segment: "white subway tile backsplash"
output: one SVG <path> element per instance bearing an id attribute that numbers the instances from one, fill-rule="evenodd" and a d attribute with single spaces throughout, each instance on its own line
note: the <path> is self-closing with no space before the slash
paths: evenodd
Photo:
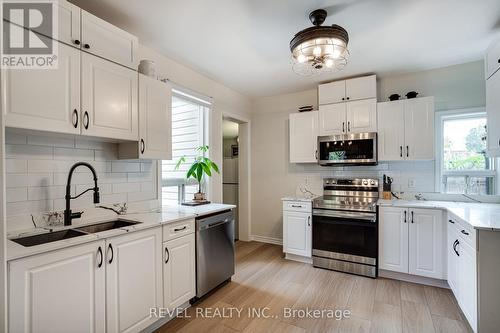
<path id="1" fill-rule="evenodd" d="M 93 182 L 93 177 L 90 171 L 86 170 L 88 171 L 80 173 L 75 173 L 72 175 L 72 179 L 71 181 L 72 185 L 88 184 L 92 184 Z M 54 173 L 54 185 L 66 185 L 68 178 L 68 171 L 64 173 Z"/>
<path id="2" fill-rule="evenodd" d="M 6 188 L 24 187 L 33 186 L 48 186 L 53 184 L 53 178 L 52 174 L 10 174 L 6 179 Z"/>
<path id="3" fill-rule="evenodd" d="M 5 139 L 5 143 L 8 144 L 25 144 L 27 143 L 27 139 L 26 135 L 21 134 L 17 133 L 13 133 L 9 130 L 7 128 Z"/>
<path id="4" fill-rule="evenodd" d="M 54 159 L 57 160 L 69 160 L 74 161 L 72 160 L 81 161 L 90 161 L 94 160 L 94 150 L 84 149 L 80 149 L 72 148 L 74 149 L 66 148 L 55 148 L 54 151 Z"/>
<path id="5" fill-rule="evenodd" d="M 118 194 L 102 195 L 101 198 L 101 204 L 110 204 L 121 203 L 129 201 L 126 193 L 116 193 Z"/>
<path id="6" fill-rule="evenodd" d="M 14 173 L 26 173 L 27 171 L 27 160 L 19 159 L 6 159 L 6 172 L 7 174 Z"/>
<path id="7" fill-rule="evenodd" d="M 53 159 L 53 148 L 51 147 L 40 146 L 26 145 L 19 145 L 15 144 L 15 145 L 8 144 L 5 146 L 6 158 L 27 159 Z"/>
<path id="8" fill-rule="evenodd" d="M 28 187 L 28 200 L 40 200 L 57 199 L 61 199 L 65 197 L 65 186 L 47 186 L 43 187 Z M 74 185 L 70 194 L 73 195 L 75 194 Z"/>
<path id="9" fill-rule="evenodd" d="M 8 203 L 6 205 L 6 216 L 23 215 L 34 213 L 47 212 L 53 210 L 53 200 L 42 200 L 40 201 L 27 201 Z"/>
<path id="10" fill-rule="evenodd" d="M 95 150 L 95 160 L 98 161 L 109 161 L 118 159 L 118 150 L 115 144 L 112 148 L 104 150 Z"/>
<path id="11" fill-rule="evenodd" d="M 6 202 L 8 203 L 13 202 L 26 201 L 27 199 L 27 188 L 25 187 L 22 187 L 18 188 L 7 188 L 6 191 Z"/>
<path id="12" fill-rule="evenodd" d="M 115 183 L 117 184 L 113 184 L 113 193 L 124 193 L 135 192 L 139 192 L 141 188 L 139 183 Z"/>
<path id="13" fill-rule="evenodd" d="M 27 143 L 31 145 L 51 146 L 56 147 L 68 147 L 73 148 L 75 145 L 75 139 L 66 137 L 59 137 L 47 135 L 27 135 Z"/>
<path id="14" fill-rule="evenodd" d="M 77 137 L 75 140 L 75 148 L 89 149 L 96 150 L 104 150 L 114 152 L 116 149 L 116 144 L 115 144 L 108 142 L 100 141 L 96 139 L 87 138 L 83 137 Z"/>
<path id="15" fill-rule="evenodd" d="M 119 161 L 121 162 L 112 162 L 112 172 L 140 172 L 140 163 L 134 162 L 123 162 Z"/>

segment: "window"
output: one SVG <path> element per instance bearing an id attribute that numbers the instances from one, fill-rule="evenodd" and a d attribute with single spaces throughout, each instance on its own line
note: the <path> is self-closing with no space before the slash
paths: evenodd
<path id="1" fill-rule="evenodd" d="M 494 160 L 486 157 L 486 114 L 482 112 L 467 113 L 461 112 L 445 112 L 440 115 L 440 126 L 438 138 L 440 157 L 438 161 L 440 170 L 441 192 L 457 194 L 474 194 L 479 195 L 494 194 L 496 176 Z"/>
<path id="2" fill-rule="evenodd" d="M 168 161 L 166 160 L 162 161 L 162 205 L 177 204 L 185 200 L 192 198 L 194 193 L 198 191 L 198 187 L 194 179 L 185 180 L 185 176 L 188 168 L 187 164 L 181 166 L 179 170 L 175 170 L 175 166 L 180 157 L 185 156 L 189 162 L 197 153 L 196 148 L 200 146 L 208 144 L 207 135 L 207 113 L 211 103 L 202 99 L 189 95 L 177 90 L 173 90 L 172 105 L 172 160 Z"/>

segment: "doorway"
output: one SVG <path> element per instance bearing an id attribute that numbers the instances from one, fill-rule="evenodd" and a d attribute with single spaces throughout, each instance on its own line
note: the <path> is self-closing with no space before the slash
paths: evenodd
<path id="1" fill-rule="evenodd" d="M 223 204 L 230 204 L 238 206 L 234 211 L 235 219 L 235 240 L 239 240 L 239 160 L 239 124 L 236 122 L 226 118 L 227 119 L 223 119 L 223 166 L 222 170 L 223 188 Z"/>

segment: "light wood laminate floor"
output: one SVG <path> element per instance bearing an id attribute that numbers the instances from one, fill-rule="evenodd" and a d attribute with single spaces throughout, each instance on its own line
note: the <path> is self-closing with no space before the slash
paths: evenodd
<path id="1" fill-rule="evenodd" d="M 183 332 L 313 332 L 374 332 L 389 333 L 393 332 L 454 333 L 470 332 L 450 290 L 397 281 L 383 278 L 372 279 L 315 268 L 310 265 L 284 260 L 282 252 L 282 247 L 263 243 L 238 241 L 236 245 L 236 272 L 231 281 L 199 303 L 187 310 L 185 317 L 172 320 L 160 328 L 156 333 Z M 338 320 L 330 318 L 319 319 L 286 317 L 283 309 L 307 309 L 316 309 L 349 310 L 351 314 L 349 318 Z M 258 313 L 249 316 L 248 309 L 260 309 L 269 318 L 259 318 Z M 237 316 L 236 309 L 241 310 L 241 314 Z M 229 311 L 233 311 L 232 318 Z"/>

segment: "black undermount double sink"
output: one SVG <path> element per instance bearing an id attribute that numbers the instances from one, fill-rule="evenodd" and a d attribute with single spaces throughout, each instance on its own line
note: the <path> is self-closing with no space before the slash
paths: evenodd
<path id="1" fill-rule="evenodd" d="M 120 219 L 102 222 L 64 230 L 56 231 L 50 231 L 45 233 L 10 239 L 13 241 L 23 246 L 28 247 L 44 244 L 57 241 L 76 237 L 109 230 L 116 229 L 133 225 L 140 223 L 140 222 L 131 221 Z"/>

